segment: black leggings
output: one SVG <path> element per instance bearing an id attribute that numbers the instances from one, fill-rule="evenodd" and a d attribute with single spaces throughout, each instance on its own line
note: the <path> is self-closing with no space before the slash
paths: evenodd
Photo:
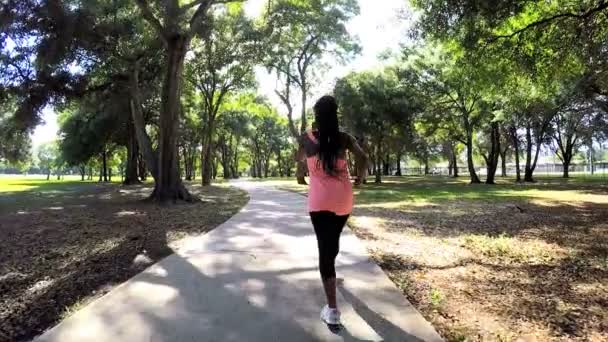
<path id="1" fill-rule="evenodd" d="M 336 277 L 335 266 L 335 260 L 339 251 L 339 242 L 341 233 L 349 215 L 339 216 L 332 212 L 326 211 L 320 211 L 318 212 L 310 212 L 311 219 L 315 232 L 317 238 L 319 254 L 319 267 L 322 279 L 324 280 Z"/>

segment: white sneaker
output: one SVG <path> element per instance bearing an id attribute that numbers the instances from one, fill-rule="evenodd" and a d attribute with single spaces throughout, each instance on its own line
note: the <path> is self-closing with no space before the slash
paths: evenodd
<path id="1" fill-rule="evenodd" d="M 320 316 L 321 320 L 325 323 L 331 325 L 340 325 L 340 311 L 337 309 L 332 309 L 327 305 L 325 305 L 322 310 Z"/>

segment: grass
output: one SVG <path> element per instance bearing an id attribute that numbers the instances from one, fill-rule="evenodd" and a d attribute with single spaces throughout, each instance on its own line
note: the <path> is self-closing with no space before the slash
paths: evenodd
<path id="1" fill-rule="evenodd" d="M 206 233 L 226 220 L 239 210 L 247 201 L 246 192 L 225 185 L 202 187 L 196 183 L 188 184 L 190 190 L 202 199 L 200 203 L 159 206 L 142 201 L 152 191 L 151 184 L 135 186 L 122 186 L 118 184 L 106 184 L 69 179 L 61 181 L 30 178 L 0 177 L 0 323 L 0 341 L 23 341 L 28 340 L 87 303 L 144 269 L 152 263 L 172 253 L 182 238 Z"/>
<path id="2" fill-rule="evenodd" d="M 382 184 L 369 183 L 355 190 L 356 204 L 350 226 L 366 245 L 372 257 L 409 299 L 448 341 L 514 341 L 518 340 L 595 341 L 608 341 L 608 201 L 608 178 L 574 177 L 570 179 L 539 176 L 533 184 L 516 184 L 512 178 L 499 178 L 497 185 L 470 185 L 465 177 L 385 177 Z M 305 194 L 308 187 L 295 184 L 293 180 L 273 180 L 271 184 L 287 190 Z"/>

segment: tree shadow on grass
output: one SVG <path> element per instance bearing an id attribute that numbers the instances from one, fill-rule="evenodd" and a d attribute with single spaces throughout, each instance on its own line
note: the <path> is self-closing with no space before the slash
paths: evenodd
<path id="1" fill-rule="evenodd" d="M 47 207 L 49 198 L 43 200 L 45 207 L 36 207 L 40 202 L 26 203 L 21 210 L 0 216 L 1 225 L 0 236 L 0 319 L 2 326 L 0 341 L 21 341 L 28 340 L 59 320 L 83 302 L 106 292 L 114 285 L 125 281 L 152 263 L 172 253 L 168 243 L 187 235 L 203 234 L 230 217 L 246 202 L 246 198 L 240 190 L 212 188 L 201 190 L 208 199 L 205 203 L 167 207 L 160 207 L 139 201 L 142 193 L 147 191 L 145 187 L 122 187 L 103 185 L 66 193 L 59 198 L 53 198 L 53 204 L 61 200 L 61 206 Z"/>

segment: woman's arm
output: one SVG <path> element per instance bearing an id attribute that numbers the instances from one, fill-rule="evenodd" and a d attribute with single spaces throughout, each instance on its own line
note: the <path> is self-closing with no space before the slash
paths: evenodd
<path id="1" fill-rule="evenodd" d="M 352 135 L 347 135 L 348 139 L 348 149 L 354 154 L 355 158 L 355 166 L 357 170 L 357 179 L 355 184 L 359 184 L 365 180 L 367 176 L 368 167 L 368 156 L 358 143 L 356 139 Z"/>

